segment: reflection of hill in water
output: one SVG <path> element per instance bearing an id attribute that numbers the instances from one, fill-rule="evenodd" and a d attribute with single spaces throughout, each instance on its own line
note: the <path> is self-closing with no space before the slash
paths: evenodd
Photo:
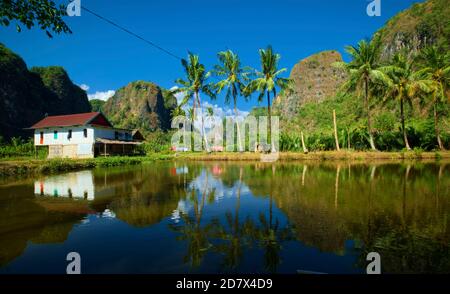
<path id="1" fill-rule="evenodd" d="M 328 252 L 345 253 L 345 240 L 357 240 L 356 244 L 363 245 L 365 251 L 378 251 L 381 255 L 391 257 L 383 263 L 386 271 L 399 272 L 406 272 L 410 271 L 425 272 L 434 270 L 450 272 L 450 167 L 423 164 L 414 166 L 384 165 L 380 166 L 351 165 L 327 166 L 276 165 L 273 169 L 269 164 L 266 168 L 257 167 L 247 170 L 244 179 L 254 194 L 266 196 L 271 190 L 277 206 L 284 212 L 294 226 L 297 239 L 306 244 Z M 445 262 L 437 252 L 447 252 Z M 411 255 L 422 259 L 413 263 Z"/>
<path id="2" fill-rule="evenodd" d="M 205 163 L 199 164 L 155 163 L 138 167 L 102 169 L 42 178 L 35 183 L 29 182 L 0 187 L 0 265 L 4 265 L 21 255 L 29 241 L 40 244 L 64 242 L 75 224 L 84 219 L 88 213 L 101 215 L 108 210 L 111 217 L 115 217 L 135 227 L 145 227 L 155 224 L 168 217 L 172 217 L 181 231 L 186 231 L 186 221 L 181 218 L 187 215 L 194 217 L 200 206 L 218 203 L 224 200 L 238 202 L 238 187 L 241 195 L 266 199 L 272 196 L 273 202 L 287 217 L 294 230 L 294 237 L 304 244 L 326 252 L 346 254 L 346 241 L 352 240 L 363 264 L 366 251 L 378 251 L 383 257 L 384 272 L 450 272 L 450 166 L 426 164 L 411 165 L 317 164 L 280 163 L 274 164 L 250 163 Z M 277 250 L 281 250 L 282 238 L 269 239 L 263 233 L 271 233 L 279 215 L 273 214 L 273 225 L 269 222 L 271 215 L 266 215 L 269 229 L 264 230 L 260 219 L 246 219 L 250 212 L 237 204 L 227 219 L 230 224 L 220 225 L 205 217 L 201 225 L 192 227 L 200 230 L 205 223 L 216 234 L 205 239 L 229 238 L 221 245 L 232 244 L 237 246 L 222 248 L 224 253 L 231 252 L 231 263 L 238 264 L 239 255 L 234 250 L 251 239 L 259 238 Z"/>
<path id="3" fill-rule="evenodd" d="M 20 186 L 4 188 L 0 187 L 0 222 L 0 265 L 4 265 L 22 254 L 29 241 L 36 243 L 59 243 L 65 241 L 74 224 L 82 219 L 86 210 L 86 203 L 77 203 L 75 209 L 71 210 L 70 205 L 61 210 L 59 205 L 56 207 L 52 205 L 52 199 L 41 199 L 36 202 L 33 196 L 33 189 L 31 185 L 26 186 L 20 185 Z"/>

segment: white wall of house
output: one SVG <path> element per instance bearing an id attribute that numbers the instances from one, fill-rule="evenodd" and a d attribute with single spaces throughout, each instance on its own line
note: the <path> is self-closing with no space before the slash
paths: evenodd
<path id="1" fill-rule="evenodd" d="M 34 144 L 37 146 L 60 145 L 85 144 L 93 144 L 95 140 L 94 135 L 94 129 L 90 127 L 58 127 L 54 128 L 36 129 L 34 133 Z M 40 136 L 41 132 L 44 132 L 43 142 L 41 145 Z M 72 136 L 70 139 L 68 138 L 69 130 L 72 130 Z M 87 137 L 84 136 L 84 129 L 87 129 Z M 54 134 L 55 130 L 57 133 L 56 139 Z"/>
<path id="2" fill-rule="evenodd" d="M 114 140 L 132 140 L 132 132 L 127 130 L 88 126 L 81 126 L 79 127 L 55 127 L 51 128 L 35 129 L 34 134 L 34 142 L 35 146 L 49 146 L 49 158 L 59 157 L 82 158 L 90 158 L 94 157 L 94 144 L 97 138 L 100 138 Z M 43 134 L 43 140 L 41 140 L 41 131 Z M 71 137 L 68 136 L 71 130 Z"/>
<path id="3" fill-rule="evenodd" d="M 37 146 L 60 145 L 85 144 L 93 144 L 96 138 L 101 138 L 115 140 L 116 138 L 116 131 L 118 134 L 118 140 L 132 140 L 132 132 L 127 130 L 114 129 L 88 126 L 85 127 L 60 127 L 40 129 L 36 129 L 34 133 L 34 144 Z M 40 134 L 42 131 L 44 134 L 43 142 L 41 145 L 40 138 Z M 70 130 L 72 130 L 72 137 L 69 139 L 68 135 Z M 87 129 L 87 137 L 84 136 L 84 129 Z M 54 133 L 56 130 L 57 132 L 56 140 Z"/>

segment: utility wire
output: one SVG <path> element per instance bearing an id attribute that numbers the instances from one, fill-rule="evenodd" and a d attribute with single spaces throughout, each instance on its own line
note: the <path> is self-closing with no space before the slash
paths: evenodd
<path id="1" fill-rule="evenodd" d="M 170 51 L 152 42 L 137 34 L 118 24 L 108 19 L 89 9 L 84 6 L 81 6 L 81 9 L 112 25 L 121 30 L 141 40 L 155 48 L 167 54 L 172 57 L 176 58 L 178 60 L 182 60 L 182 58 L 176 55 Z"/>

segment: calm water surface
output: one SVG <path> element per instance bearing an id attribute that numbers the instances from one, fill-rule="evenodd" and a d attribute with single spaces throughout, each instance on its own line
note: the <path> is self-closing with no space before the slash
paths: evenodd
<path id="1" fill-rule="evenodd" d="M 383 273 L 450 272 L 450 164 L 441 163 L 363 164 L 334 163 L 330 164 L 195 163 L 167 162 L 133 167 L 90 170 L 30 179 L 0 180 L 0 273 L 65 273 L 67 252 L 80 252 L 82 273 L 264 273 L 268 272 L 295 273 L 299 270 L 329 273 L 365 273 L 367 252 L 375 251 L 381 253 Z"/>

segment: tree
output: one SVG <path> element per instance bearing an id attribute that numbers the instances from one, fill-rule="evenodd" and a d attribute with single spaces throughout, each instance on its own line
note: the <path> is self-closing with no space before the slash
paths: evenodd
<path id="1" fill-rule="evenodd" d="M 186 112 L 182 107 L 178 106 L 176 107 L 175 108 L 171 110 L 171 117 L 174 118 L 178 116 L 184 116 L 182 117 L 186 116 Z"/>
<path id="2" fill-rule="evenodd" d="M 242 69 L 239 56 L 230 50 L 218 52 L 218 57 L 220 64 L 215 66 L 213 73 L 218 77 L 222 77 L 224 78 L 215 84 L 215 90 L 219 93 L 226 88 L 225 102 L 229 104 L 231 99 L 233 99 L 235 118 L 237 127 L 238 145 L 239 151 L 243 151 L 239 128 L 237 104 L 237 99 L 242 93 L 245 87 L 245 83 L 249 80 L 248 76 L 250 71 L 248 67 Z"/>
<path id="3" fill-rule="evenodd" d="M 267 102 L 268 104 L 267 109 L 269 124 L 269 131 L 268 133 L 270 139 L 271 137 L 271 97 L 270 99 L 271 92 L 275 98 L 277 94 L 277 86 L 282 90 L 288 89 L 292 82 L 290 79 L 280 77 L 281 74 L 286 71 L 286 68 L 278 69 L 278 63 L 281 57 L 279 54 L 274 53 L 272 47 L 269 46 L 265 49 L 260 49 L 259 52 L 262 71 L 256 71 L 256 78 L 250 81 L 248 85 L 244 88 L 244 93 L 246 97 L 250 96 L 253 92 L 259 92 L 258 101 L 262 101 L 265 95 L 267 95 Z M 274 147 L 272 143 L 272 151 L 274 151 Z"/>
<path id="4" fill-rule="evenodd" d="M 205 66 L 200 63 L 198 55 L 193 54 L 189 52 L 188 55 L 188 60 L 184 59 L 183 58 L 181 62 L 186 76 L 186 80 L 181 79 L 177 79 L 175 82 L 181 86 L 171 92 L 176 93 L 182 93 L 185 95 L 183 100 L 180 105 L 180 107 L 193 100 L 193 107 L 192 120 L 194 124 L 195 118 L 196 105 L 198 105 L 201 110 L 200 92 L 204 93 L 214 99 L 215 98 L 215 94 L 212 89 L 212 85 L 207 83 L 208 78 L 210 77 L 210 73 L 206 71 Z M 201 132 L 205 143 L 205 147 L 208 151 L 208 146 L 204 130 L 204 119 L 202 114 L 201 117 Z"/>
<path id="5" fill-rule="evenodd" d="M 439 118 L 439 113 L 438 109 L 440 105 L 446 103 L 446 100 L 450 102 L 450 53 L 444 53 L 435 46 L 424 48 L 419 56 L 419 61 L 424 68 L 418 71 L 426 78 L 432 81 L 433 85 L 433 90 L 431 95 L 430 95 L 433 106 L 433 113 L 436 137 L 438 145 L 441 150 L 445 149 L 440 137 Z"/>
<path id="6" fill-rule="evenodd" d="M 429 81 L 422 79 L 420 75 L 413 70 L 413 63 L 404 55 L 400 53 L 396 53 L 391 61 L 391 65 L 380 68 L 380 70 L 388 74 L 391 80 L 390 86 L 386 93 L 387 93 L 386 98 L 394 99 L 399 101 L 401 125 L 405 146 L 407 150 L 411 150 L 408 140 L 407 133 L 405 126 L 404 103 L 412 104 L 413 99 L 422 94 L 430 92 L 430 85 Z"/>
<path id="7" fill-rule="evenodd" d="M 367 114 L 367 124 L 369 136 L 369 142 L 372 150 L 376 150 L 373 134 L 370 111 L 370 96 L 372 88 L 377 84 L 389 84 L 389 79 L 386 74 L 379 70 L 380 64 L 379 60 L 381 48 L 381 42 L 379 36 L 375 36 L 370 42 L 363 40 L 359 42 L 357 47 L 351 46 L 346 46 L 346 52 L 351 55 L 352 59 L 349 63 L 341 62 L 334 63 L 334 67 L 342 68 L 349 73 L 349 79 L 341 86 L 348 91 L 353 91 L 359 96 L 364 96 L 364 104 Z"/>
<path id="8" fill-rule="evenodd" d="M 62 3 L 58 8 L 53 1 L 43 0 L 4 0 L 0 2 L 0 25 L 9 26 L 12 21 L 18 21 L 29 29 L 36 25 L 38 25 L 41 29 L 45 31 L 48 37 L 52 38 L 50 31 L 58 34 L 62 32 L 65 33 L 72 33 L 70 29 L 63 20 L 62 17 L 66 15 L 66 7 Z M 19 33 L 22 29 L 19 24 L 16 24 L 16 28 Z"/>

